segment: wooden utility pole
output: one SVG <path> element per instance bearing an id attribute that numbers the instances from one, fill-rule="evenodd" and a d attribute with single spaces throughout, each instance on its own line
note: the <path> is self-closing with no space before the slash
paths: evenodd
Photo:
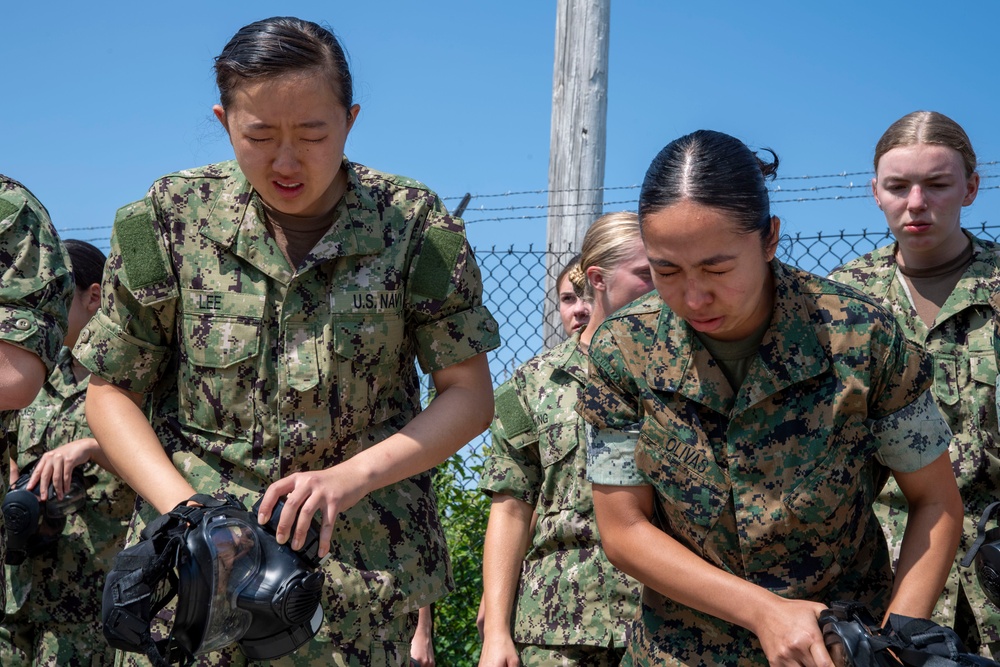
<path id="1" fill-rule="evenodd" d="M 547 242 L 548 246 L 543 335 L 543 344 L 547 350 L 564 339 L 556 301 L 553 297 L 556 276 L 569 258 L 580 251 L 586 230 L 603 211 L 603 190 L 605 167 L 610 0 L 558 0 L 557 7 L 550 149 Z"/>

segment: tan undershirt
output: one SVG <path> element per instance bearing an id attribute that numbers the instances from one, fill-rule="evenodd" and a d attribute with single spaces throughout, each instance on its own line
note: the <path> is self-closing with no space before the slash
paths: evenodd
<path id="1" fill-rule="evenodd" d="M 900 274 L 918 316 L 928 327 L 932 326 L 940 310 L 973 260 L 974 250 L 970 241 L 963 252 L 955 258 L 937 266 L 920 269 L 908 269 L 898 264 Z"/>
<path id="2" fill-rule="evenodd" d="M 734 341 L 723 341 L 714 339 L 696 331 L 696 335 L 720 367 L 732 387 L 734 392 L 738 393 L 753 360 L 756 356 L 761 343 L 770 325 L 770 317 L 758 329 L 745 338 Z"/>
<path id="3" fill-rule="evenodd" d="M 329 230 L 335 218 L 336 206 L 330 211 L 315 217 L 301 217 L 285 214 L 270 207 L 262 202 L 265 215 L 265 225 L 274 238 L 279 248 L 292 268 L 297 268 L 309 253 Z"/>

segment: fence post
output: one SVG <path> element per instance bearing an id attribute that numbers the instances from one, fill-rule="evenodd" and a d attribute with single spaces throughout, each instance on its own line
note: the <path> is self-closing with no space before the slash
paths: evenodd
<path id="1" fill-rule="evenodd" d="M 555 287 L 555 278 L 562 267 L 557 263 L 579 251 L 587 228 L 602 213 L 605 164 L 610 0 L 558 0 L 557 9 L 550 145 L 547 246 L 556 252 L 548 255 L 544 294 L 543 323 L 543 346 L 548 349 L 564 339 L 556 302 L 551 296 Z M 563 249 L 568 249 L 569 255 L 562 256 Z"/>

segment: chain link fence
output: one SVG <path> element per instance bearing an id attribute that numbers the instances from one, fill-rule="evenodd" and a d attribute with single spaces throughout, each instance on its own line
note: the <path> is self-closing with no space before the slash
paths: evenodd
<path id="1" fill-rule="evenodd" d="M 475 623 L 482 589 L 481 570 L 483 541 L 489 512 L 489 499 L 476 488 L 489 444 L 489 433 L 484 433 L 438 469 L 435 486 L 451 554 L 457 587 L 455 591 L 435 606 L 435 647 L 438 665 L 456 666 L 477 665 L 480 644 Z M 542 321 L 545 298 L 555 300 L 553 295 L 544 293 L 548 251 L 491 249 L 475 251 L 483 276 L 484 300 L 500 324 L 501 348 L 489 354 L 494 387 L 509 379 L 515 368 L 543 350 Z M 874 232 L 819 234 L 807 236 L 799 234 L 782 236 L 777 256 L 784 262 L 820 275 L 826 275 L 840 265 L 891 241 L 888 230 Z M 983 224 L 967 229 L 981 239 L 997 240 L 1000 235 L 1000 226 Z M 551 265 L 561 267 L 573 256 L 574 252 L 560 252 Z"/>
<path id="2" fill-rule="evenodd" d="M 508 379 L 516 368 L 543 350 L 542 327 L 543 309 L 547 298 L 553 308 L 557 306 L 554 295 L 544 293 L 547 259 L 550 254 L 557 255 L 553 266 L 562 267 L 577 251 L 552 253 L 540 250 L 492 249 L 474 251 L 483 275 L 484 301 L 500 324 L 501 348 L 490 354 L 490 365 L 495 388 Z M 807 235 L 783 235 L 779 244 L 778 257 L 781 261 L 820 275 L 826 275 L 842 264 L 892 241 L 888 229 L 877 231 Z M 979 238 L 993 241 L 1000 237 L 1000 226 L 983 223 L 967 229 Z M 464 451 L 471 461 L 479 460 L 486 442 L 486 434 L 477 442 L 473 442 Z M 550 347 L 559 341 L 550 341 Z"/>

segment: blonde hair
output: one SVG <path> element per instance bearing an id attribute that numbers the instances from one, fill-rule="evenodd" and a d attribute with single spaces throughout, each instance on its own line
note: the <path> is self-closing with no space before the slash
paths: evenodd
<path id="1" fill-rule="evenodd" d="M 573 280 L 572 276 L 574 272 L 579 270 L 580 254 L 575 254 L 566 264 L 559 273 L 555 282 L 555 298 L 559 300 L 559 287 L 564 278 L 568 278 L 571 286 L 578 297 L 583 297 L 582 293 Z"/>
<path id="2" fill-rule="evenodd" d="M 593 289 L 585 274 L 590 267 L 598 267 L 612 272 L 620 263 L 630 258 L 634 250 L 634 242 L 641 239 L 638 214 L 631 212 L 623 211 L 605 214 L 596 220 L 587 231 L 583 242 L 579 264 L 570 270 L 568 276 L 576 291 L 591 300 L 594 296 Z"/>
<path id="3" fill-rule="evenodd" d="M 877 174 L 879 160 L 883 155 L 893 148 L 909 146 L 917 144 L 934 144 L 943 145 L 955 150 L 961 155 L 966 177 L 971 177 L 976 170 L 977 159 L 968 136 L 962 127 L 952 119 L 940 113 L 931 111 L 915 111 L 904 116 L 893 123 L 884 133 L 877 143 L 874 156 L 874 166 Z"/>

